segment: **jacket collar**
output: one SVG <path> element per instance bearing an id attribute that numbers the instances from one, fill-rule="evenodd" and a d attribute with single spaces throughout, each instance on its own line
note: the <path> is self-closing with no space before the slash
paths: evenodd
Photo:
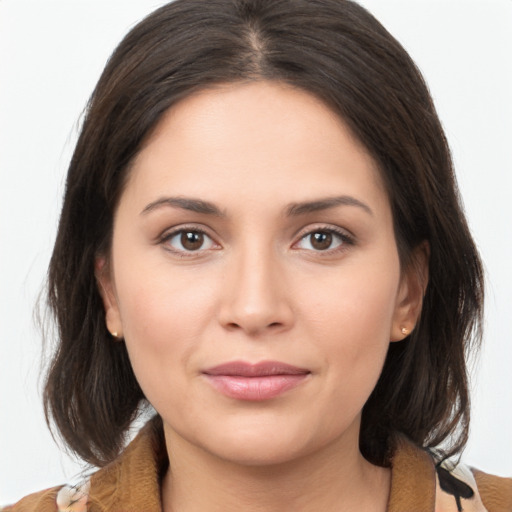
<path id="1" fill-rule="evenodd" d="M 168 466 L 162 425 L 160 417 L 156 417 L 143 427 L 136 437 L 115 461 L 92 475 L 89 499 L 90 510 L 105 512 L 113 510 L 127 512 L 161 512 L 160 482 Z M 436 483 L 435 467 L 431 457 L 427 452 L 417 447 L 404 437 L 399 437 L 392 461 L 391 485 L 388 508 L 388 512 L 433 512 L 435 505 Z"/>

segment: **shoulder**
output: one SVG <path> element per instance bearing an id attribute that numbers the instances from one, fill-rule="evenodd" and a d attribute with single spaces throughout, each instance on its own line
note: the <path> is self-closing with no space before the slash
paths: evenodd
<path id="1" fill-rule="evenodd" d="M 436 467 L 436 510 L 442 512 L 446 511 L 485 512 L 512 512 L 512 479 L 499 477 L 487 474 L 460 463 L 454 467 L 448 462 Z"/>
<path id="2" fill-rule="evenodd" d="M 447 461 L 440 464 L 430 451 L 419 447 L 405 437 L 400 437 L 392 461 L 392 470 L 391 491 L 388 512 L 402 512 L 416 510 L 443 512 L 512 512 L 512 478 L 504 478 L 490 475 L 462 464 L 455 465 Z"/>
<path id="3" fill-rule="evenodd" d="M 489 512 L 512 511 L 512 478 L 507 478 L 491 475 L 476 469 L 472 468 L 472 472 L 475 479 L 478 491 L 484 504 Z"/>
<path id="4" fill-rule="evenodd" d="M 86 512 L 87 508 L 89 485 L 88 481 L 81 485 L 66 485 L 52 488 L 26 496 L 14 505 L 4 507 L 0 507 L 0 512 Z"/>
<path id="5" fill-rule="evenodd" d="M 61 487 L 55 487 L 35 493 L 29 495 L 20 500 L 16 504 L 3 507 L 0 507 L 0 512 L 31 512 L 35 511 L 46 512 L 55 512 L 56 506 L 56 497 Z"/>
<path id="6" fill-rule="evenodd" d="M 144 426 L 133 441 L 128 445 L 120 456 L 108 465 L 92 473 L 78 485 L 67 485 L 53 488 L 27 496 L 15 504 L 4 508 L 0 508 L 0 512 L 81 512 L 129 510 L 149 512 L 160 512 L 160 476 L 166 463 L 163 457 L 166 453 L 163 441 L 163 432 L 158 419 L 153 419 Z"/>

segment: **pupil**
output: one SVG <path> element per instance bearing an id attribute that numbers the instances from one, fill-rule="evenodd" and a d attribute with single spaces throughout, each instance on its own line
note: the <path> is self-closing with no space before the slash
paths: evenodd
<path id="1" fill-rule="evenodd" d="M 188 250 L 197 250 L 203 245 L 204 237 L 202 233 L 194 232 L 184 232 L 181 236 L 181 242 L 183 247 Z"/>
<path id="2" fill-rule="evenodd" d="M 313 234 L 312 241 L 312 245 L 315 249 L 322 250 L 326 250 L 331 246 L 332 242 L 332 234 L 324 232 L 318 232 Z"/>

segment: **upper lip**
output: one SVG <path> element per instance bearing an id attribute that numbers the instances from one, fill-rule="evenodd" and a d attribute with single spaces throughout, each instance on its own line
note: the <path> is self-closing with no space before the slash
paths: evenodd
<path id="1" fill-rule="evenodd" d="M 234 361 L 221 364 L 207 369 L 203 371 L 204 374 L 214 376 L 230 376 L 253 377 L 258 377 L 278 375 L 298 375 L 311 373 L 309 370 L 278 361 L 264 361 L 256 363 L 250 363 L 242 361 Z"/>

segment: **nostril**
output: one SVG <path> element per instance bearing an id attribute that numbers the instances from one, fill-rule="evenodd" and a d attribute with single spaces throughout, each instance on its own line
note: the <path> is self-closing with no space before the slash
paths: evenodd
<path id="1" fill-rule="evenodd" d="M 234 322 L 230 322 L 225 324 L 225 328 L 231 331 L 235 331 L 241 329 L 248 332 L 252 334 L 256 334 L 265 329 L 277 330 L 283 327 L 284 324 L 281 322 L 274 322 L 270 323 L 265 326 L 247 325 L 241 324 Z"/>

